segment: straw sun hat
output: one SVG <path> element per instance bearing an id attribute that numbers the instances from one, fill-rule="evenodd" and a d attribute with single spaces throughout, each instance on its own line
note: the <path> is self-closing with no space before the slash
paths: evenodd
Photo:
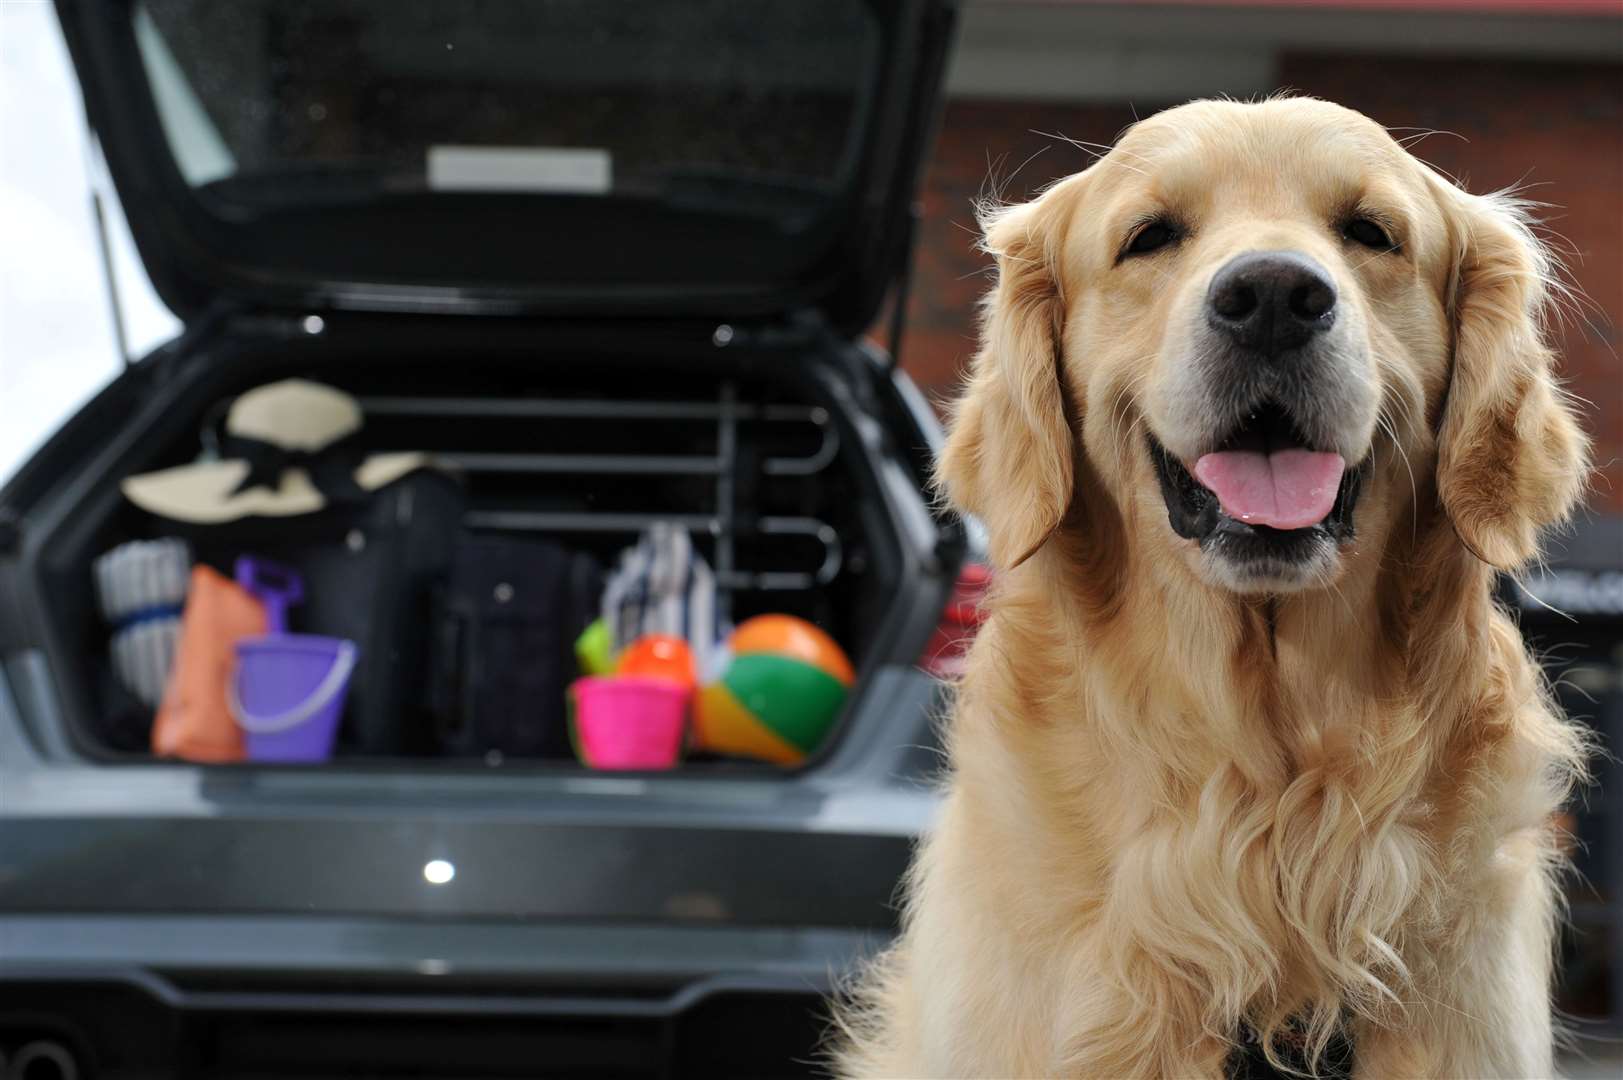
<path id="1" fill-rule="evenodd" d="M 127 498 L 142 509 L 172 520 L 198 524 L 220 524 L 251 516 L 284 517 L 316 512 L 335 502 L 355 501 L 430 462 L 425 453 L 403 452 L 363 455 L 356 439 L 364 420 L 357 400 L 333 387 L 293 378 L 253 389 L 232 401 L 220 433 L 212 422 L 204 431 L 205 456 L 195 463 L 127 478 L 120 487 Z"/>

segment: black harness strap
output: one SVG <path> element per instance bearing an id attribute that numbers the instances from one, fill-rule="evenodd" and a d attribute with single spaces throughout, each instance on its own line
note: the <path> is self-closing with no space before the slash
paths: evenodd
<path id="1" fill-rule="evenodd" d="M 1243 1043 L 1230 1054 L 1225 1067 L 1226 1080 L 1299 1080 L 1303 1077 L 1311 1077 L 1317 1080 L 1351 1080 L 1354 1062 L 1353 1045 L 1344 1028 L 1339 1028 L 1332 1037 L 1319 1059 L 1316 1071 L 1309 1068 L 1305 1047 L 1291 1041 L 1276 1047 L 1276 1055 L 1291 1072 L 1282 1071 L 1267 1059 L 1261 1043 L 1250 1029 L 1245 1030 Z"/>

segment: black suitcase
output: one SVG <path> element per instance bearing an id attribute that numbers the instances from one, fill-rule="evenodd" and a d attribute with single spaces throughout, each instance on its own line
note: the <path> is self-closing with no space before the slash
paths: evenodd
<path id="1" fill-rule="evenodd" d="M 436 607 L 432 706 L 438 718 L 442 751 L 457 756 L 569 757 L 571 749 L 567 727 L 566 690 L 577 674 L 573 642 L 596 616 L 602 590 L 602 570 L 592 557 L 543 540 L 468 535 L 458 541 L 448 583 Z"/>
<path id="2" fill-rule="evenodd" d="M 289 631 L 347 638 L 358 645 L 358 659 L 339 735 L 337 753 L 373 756 L 408 755 L 436 752 L 434 725 L 426 701 L 433 598 L 446 581 L 464 507 L 461 483 L 446 473 L 426 469 L 415 471 L 351 504 L 335 505 L 316 513 L 286 518 L 254 518 L 213 526 L 186 526 L 172 530 L 189 538 L 199 558 L 229 576 L 238 554 L 260 555 L 295 568 L 304 580 L 304 601 L 288 611 Z"/>

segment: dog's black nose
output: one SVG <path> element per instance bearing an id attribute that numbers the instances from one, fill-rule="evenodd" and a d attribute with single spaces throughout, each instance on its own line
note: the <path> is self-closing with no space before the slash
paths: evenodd
<path id="1" fill-rule="evenodd" d="M 1250 252 L 1233 258 L 1214 275 L 1207 295 L 1208 321 L 1215 328 L 1231 336 L 1238 344 L 1271 357 L 1300 347 L 1332 325 L 1335 315 L 1336 289 L 1329 275 L 1316 261 L 1293 251 Z"/>

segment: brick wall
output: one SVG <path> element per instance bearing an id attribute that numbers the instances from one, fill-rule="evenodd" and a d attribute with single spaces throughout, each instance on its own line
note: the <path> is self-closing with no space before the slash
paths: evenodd
<path id="1" fill-rule="evenodd" d="M 1593 504 L 1600 512 L 1623 513 L 1623 368 L 1618 323 L 1623 317 L 1623 65 L 1407 59 L 1295 54 L 1282 58 L 1280 84 L 1356 108 L 1390 127 L 1423 127 L 1456 133 L 1429 137 L 1415 147 L 1418 154 L 1482 192 L 1521 182 L 1535 184 L 1528 197 L 1555 204 L 1548 221 L 1565 239 L 1573 278 L 1596 306 L 1586 325 L 1565 324 L 1560 335 L 1572 390 L 1593 404 L 1588 417 L 1602 468 Z M 920 385 L 939 401 L 950 395 L 974 346 L 974 305 L 985 284 L 986 259 L 972 250 L 975 233 L 971 204 L 993 176 L 1006 179 L 1005 198 L 1020 200 L 1053 178 L 1080 170 L 1090 159 L 1077 148 L 1034 132 L 1057 132 L 1076 139 L 1108 144 L 1135 117 L 1129 105 L 1109 106 L 951 101 L 924 185 L 925 216 L 920 236 L 902 363 Z"/>

